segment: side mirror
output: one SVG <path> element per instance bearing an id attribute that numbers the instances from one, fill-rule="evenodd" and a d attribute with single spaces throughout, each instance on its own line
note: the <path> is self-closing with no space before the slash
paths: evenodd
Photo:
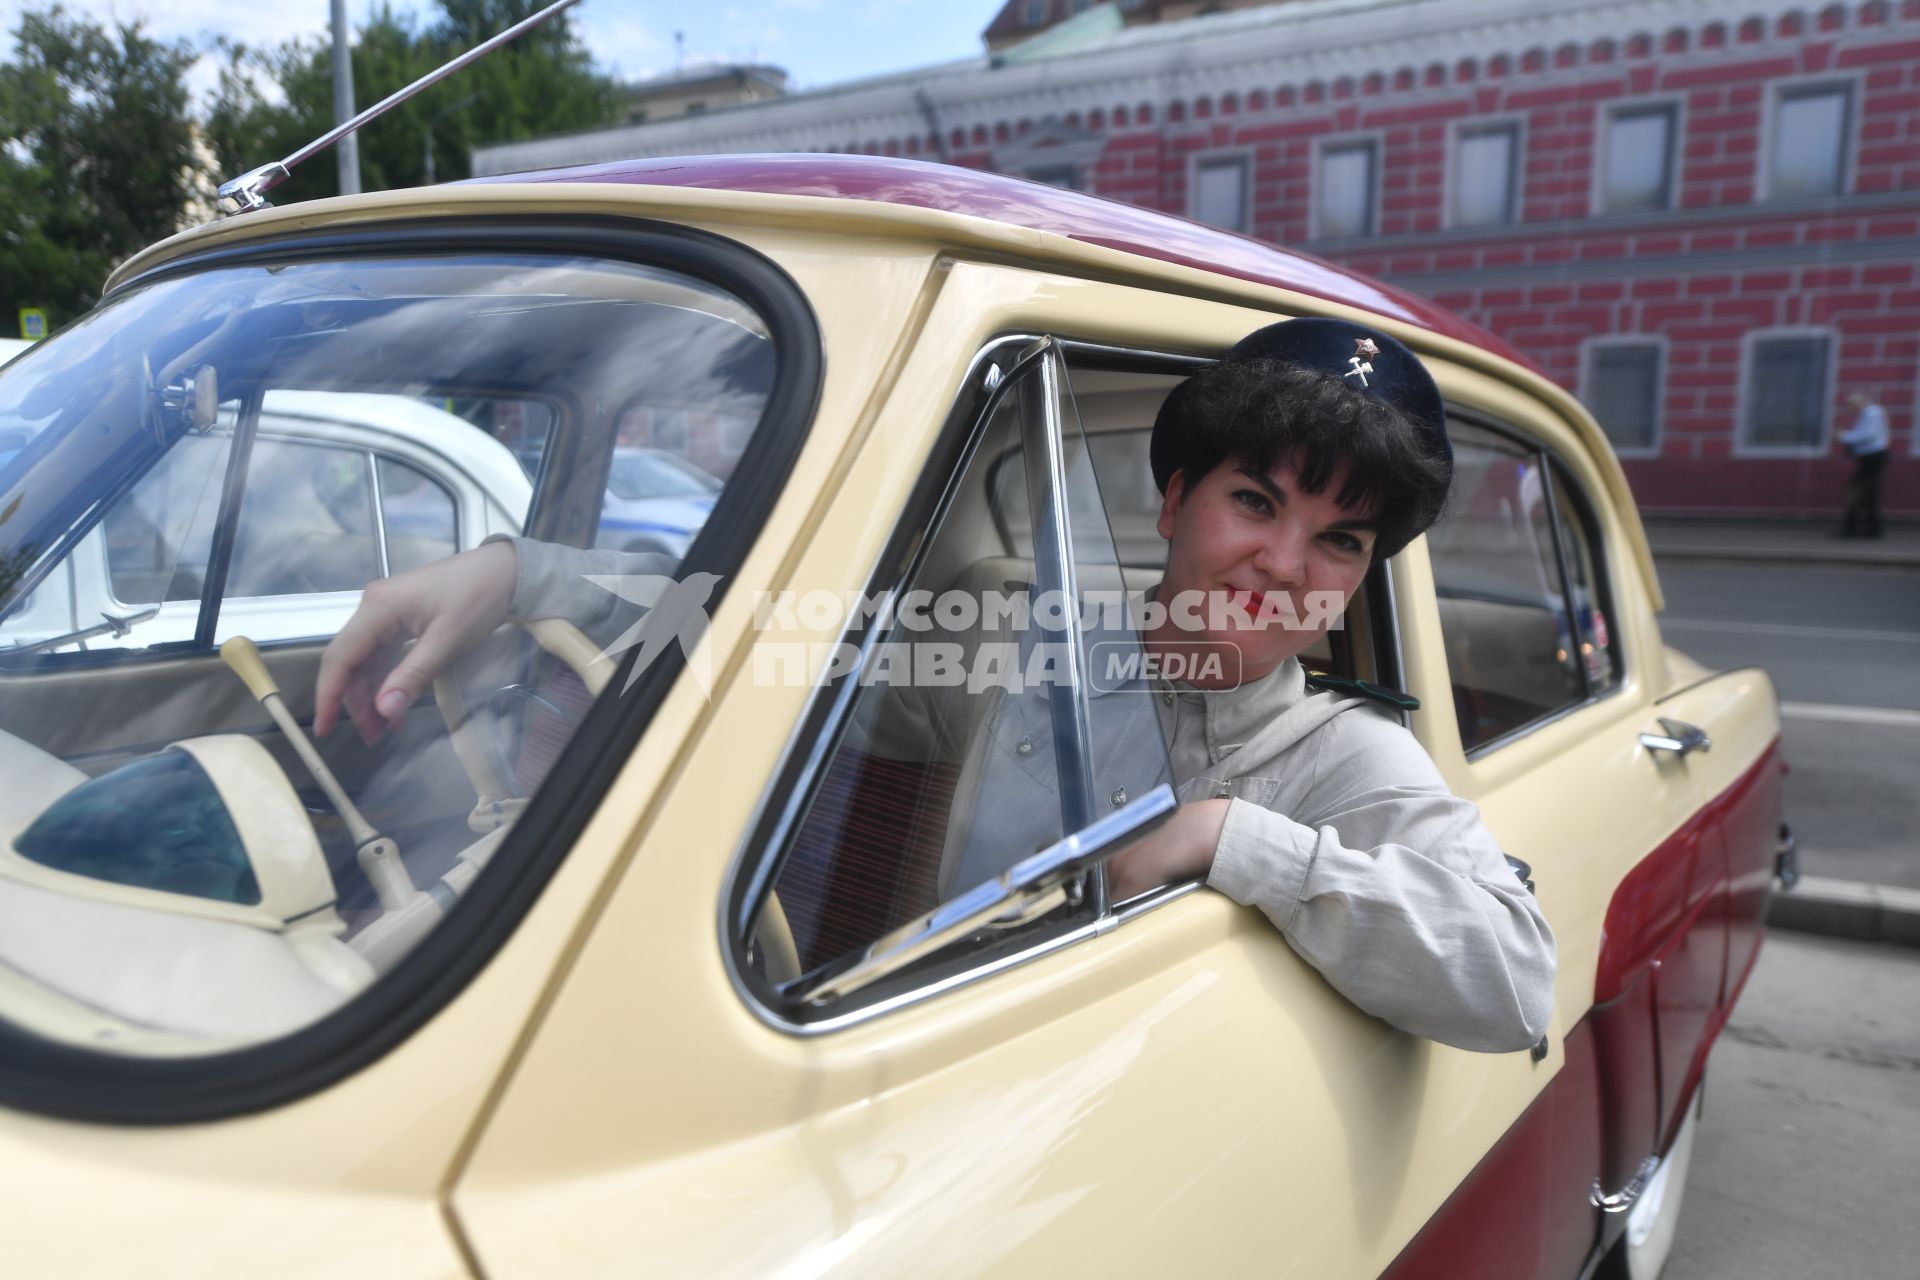
<path id="1" fill-rule="evenodd" d="M 797 994 L 808 1005 L 819 1006 L 852 993 L 986 927 L 1008 927 L 1032 921 L 1070 900 L 1080 877 L 1164 822 L 1179 806 L 1172 788 L 1163 784 L 1021 862 L 994 879 L 958 895 L 929 912 L 894 929 Z"/>

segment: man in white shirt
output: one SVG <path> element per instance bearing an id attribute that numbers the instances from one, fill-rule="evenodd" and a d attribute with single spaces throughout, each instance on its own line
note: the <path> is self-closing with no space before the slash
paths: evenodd
<path id="1" fill-rule="evenodd" d="M 1865 393 L 1856 391 L 1848 396 L 1848 402 L 1857 412 L 1855 423 L 1838 438 L 1856 462 L 1846 493 L 1841 537 L 1881 537 L 1880 500 L 1881 478 L 1889 455 L 1890 435 L 1886 412 Z"/>

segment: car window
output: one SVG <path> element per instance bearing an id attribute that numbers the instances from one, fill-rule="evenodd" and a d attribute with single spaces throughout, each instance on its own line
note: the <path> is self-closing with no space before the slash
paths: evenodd
<path id="1" fill-rule="evenodd" d="M 366 452 L 260 437 L 253 443 L 226 589 L 228 598 L 354 591 L 381 575 L 381 553 L 375 524 L 372 459 Z"/>
<path id="2" fill-rule="evenodd" d="M 275 640 L 326 635 L 349 614 L 366 582 L 446 557 L 494 532 L 519 532 L 532 492 L 521 458 L 483 424 L 498 419 L 500 403 L 472 400 L 461 405 L 471 419 L 415 396 L 274 389 L 266 393 L 247 462 L 223 600 L 245 602 L 222 632 Z M 134 616 L 159 606 L 138 636 L 110 633 L 88 640 L 89 649 L 125 648 L 193 635 L 242 404 L 229 400 L 204 430 L 188 433 L 107 510 L 92 544 L 76 549 L 72 610 L 81 618 Z M 326 606 L 268 599 L 319 594 L 347 595 Z M 469 512 L 463 529 L 459 510 L 463 496 Z M 104 555 L 105 581 L 94 570 Z"/>
<path id="3" fill-rule="evenodd" d="M 1162 498 L 1154 483 L 1148 457 L 1151 429 L 1149 425 L 1088 434 L 1088 448 L 1107 516 L 1123 564 L 1130 568 L 1159 569 L 1165 564 L 1167 544 L 1156 529 Z M 992 503 L 1014 554 L 1031 555 L 1033 530 L 1027 512 L 1026 474 L 1019 447 L 1010 448 L 992 471 Z M 1178 379 L 1166 378 L 1163 386 L 1135 391 L 1135 402 L 1157 403 Z"/>
<path id="4" fill-rule="evenodd" d="M 1455 451 L 1455 477 L 1446 514 L 1427 534 L 1454 703 L 1464 747 L 1474 749 L 1584 698 L 1586 691 L 1579 646 L 1562 571 L 1544 460 L 1539 451 L 1474 425 L 1449 424 Z"/>
<path id="5" fill-rule="evenodd" d="M 402 572 L 447 557 L 459 549 L 459 520 L 454 494 L 420 467 L 388 457 L 375 460 L 381 527 L 385 545 L 387 574 Z"/>
<path id="6" fill-rule="evenodd" d="M 718 428 L 786 412 L 789 441 L 804 427 L 772 397 L 783 359 L 768 321 L 738 295 L 685 271 L 581 255 L 441 251 L 222 263 L 127 290 L 0 378 L 0 423 L 33 421 L 33 437 L 0 480 L 0 920 L 44 919 L 46 928 L 0 928 L 0 970 L 23 976 L 0 986 L 0 1027 L 137 1057 L 225 1053 L 293 1032 L 346 1005 L 397 968 L 484 886 L 495 861 L 549 856 L 541 840 L 513 841 L 557 771 L 569 799 L 550 801 L 542 825 L 572 820 L 593 807 L 577 790 L 603 757 L 560 768 L 583 724 L 624 733 L 639 691 L 613 716 L 593 717 L 645 611 L 623 585 L 668 589 L 708 512 L 734 504 L 729 572 L 746 545 L 782 462 L 755 463 L 771 433 Z M 515 625 L 475 643 L 375 743 L 344 727 L 310 746 L 318 655 L 377 578 L 429 568 L 527 520 L 534 536 L 517 554 L 542 567 Z M 688 427 L 687 447 L 713 463 L 669 557 L 593 552 L 611 464 L 633 423 L 657 409 Z M 231 636 L 254 640 L 279 684 L 272 697 L 210 654 Z M 686 459 L 652 459 L 691 484 Z"/>
<path id="7" fill-rule="evenodd" d="M 1601 696 L 1619 686 L 1623 661 L 1609 616 L 1610 603 L 1601 571 L 1600 542 L 1591 504 L 1560 462 L 1550 464 L 1556 525 L 1560 535 L 1571 594 L 1582 670 L 1590 696 Z"/>
<path id="8" fill-rule="evenodd" d="M 1069 387 L 1059 389 L 1064 448 L 1059 494 L 1065 505 L 1071 588 L 1050 587 L 1056 520 L 1051 477 L 1043 472 L 1041 496 L 1027 503 L 1025 528 L 1043 528 L 1042 547 L 1010 551 L 1002 537 L 999 473 L 1029 461 L 1042 407 L 1037 370 L 1031 369 L 1002 387 L 914 568 L 890 599 L 912 602 L 868 631 L 858 660 L 850 647 L 836 681 L 853 691 L 834 748 L 821 765 L 788 840 L 759 931 L 755 960 L 767 977 L 797 983 L 977 886 L 1171 780 L 1164 741 L 1139 663 L 1140 643 L 1125 611 L 1126 584 L 1103 502 L 1103 487 Z M 964 965 L 1072 928 L 1099 914 L 1098 893 L 1087 893 L 1017 927 L 990 928 L 948 950 L 945 962 Z M 1071 642 L 1052 603 L 1068 590 L 1081 602 L 1082 675 L 1069 676 L 1060 661 Z M 756 659 L 771 672 L 778 657 L 763 636 Z M 788 955 L 768 956 L 769 934 Z M 1067 721 L 1082 715 L 1079 744 Z"/>

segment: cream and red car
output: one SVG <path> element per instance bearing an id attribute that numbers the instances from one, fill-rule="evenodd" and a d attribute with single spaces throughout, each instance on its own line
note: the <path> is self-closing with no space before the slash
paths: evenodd
<path id="1" fill-rule="evenodd" d="M 1589 415 L 1502 342 L 1415 298 L 1284 250 L 1052 188 L 908 161 L 780 156 L 628 164 L 258 211 L 180 235 L 124 264 L 97 309 L 0 377 L 0 425 L 21 447 L 0 469 L 0 609 L 56 575 L 184 440 L 206 457 L 200 494 L 142 537 L 152 594 L 193 565 L 196 625 L 158 641 L 10 645 L 0 622 L 0 1180 L 8 1274 L 1009 1275 L 1583 1276 L 1604 1265 L 1652 1276 L 1672 1236 L 1708 1054 L 1753 964 L 1782 843 L 1777 703 L 1762 672 L 1709 673 L 1662 642 L 1659 588 L 1625 480 Z M 1144 431 L 1169 386 L 1259 325 L 1297 314 L 1363 318 L 1419 351 L 1450 401 L 1459 479 L 1444 523 L 1375 571 L 1315 665 L 1415 694 L 1410 728 L 1530 876 L 1560 944 L 1553 1026 L 1532 1053 L 1465 1053 L 1398 1032 L 1347 1004 L 1260 915 L 1191 883 L 1111 904 L 1097 860 L 1167 812 L 1170 792 L 1092 797 L 1094 815 L 989 885 L 942 884 L 949 830 L 980 805 L 880 675 L 915 594 L 1142 588 L 1157 571 Z M 236 575 L 286 569 L 357 510 L 379 511 L 378 476 L 333 477 L 318 502 L 285 497 L 286 470 L 249 465 L 265 399 L 299 391 L 423 398 L 470 424 L 475 448 L 538 461 L 527 536 L 592 548 L 616 448 L 666 450 L 722 482 L 677 571 L 608 581 L 604 617 L 649 622 L 612 645 L 589 618 L 530 621 L 486 641 L 377 744 L 343 730 L 307 747 L 321 635 L 264 637 L 255 663 L 220 610 Z M 1105 718 L 1054 713 L 1048 784 L 1083 801 Z M 1140 689 L 1054 684 L 1056 713 Z"/>

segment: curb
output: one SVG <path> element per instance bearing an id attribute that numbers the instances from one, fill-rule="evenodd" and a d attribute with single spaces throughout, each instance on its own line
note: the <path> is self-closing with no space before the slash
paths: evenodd
<path id="1" fill-rule="evenodd" d="M 1674 560 L 1761 563 L 1789 563 L 1849 567 L 1890 568 L 1920 568 L 1920 551 L 1890 550 L 1847 552 L 1838 548 L 1828 551 L 1815 548 L 1770 549 L 1747 546 L 1712 546 L 1686 547 L 1661 546 L 1656 544 L 1650 547 L 1654 560 Z"/>
<path id="2" fill-rule="evenodd" d="M 1774 928 L 1863 941 L 1888 942 L 1920 947 L 1920 890 L 1805 875 L 1792 891 L 1774 891 L 1768 909 L 1768 924 Z"/>

